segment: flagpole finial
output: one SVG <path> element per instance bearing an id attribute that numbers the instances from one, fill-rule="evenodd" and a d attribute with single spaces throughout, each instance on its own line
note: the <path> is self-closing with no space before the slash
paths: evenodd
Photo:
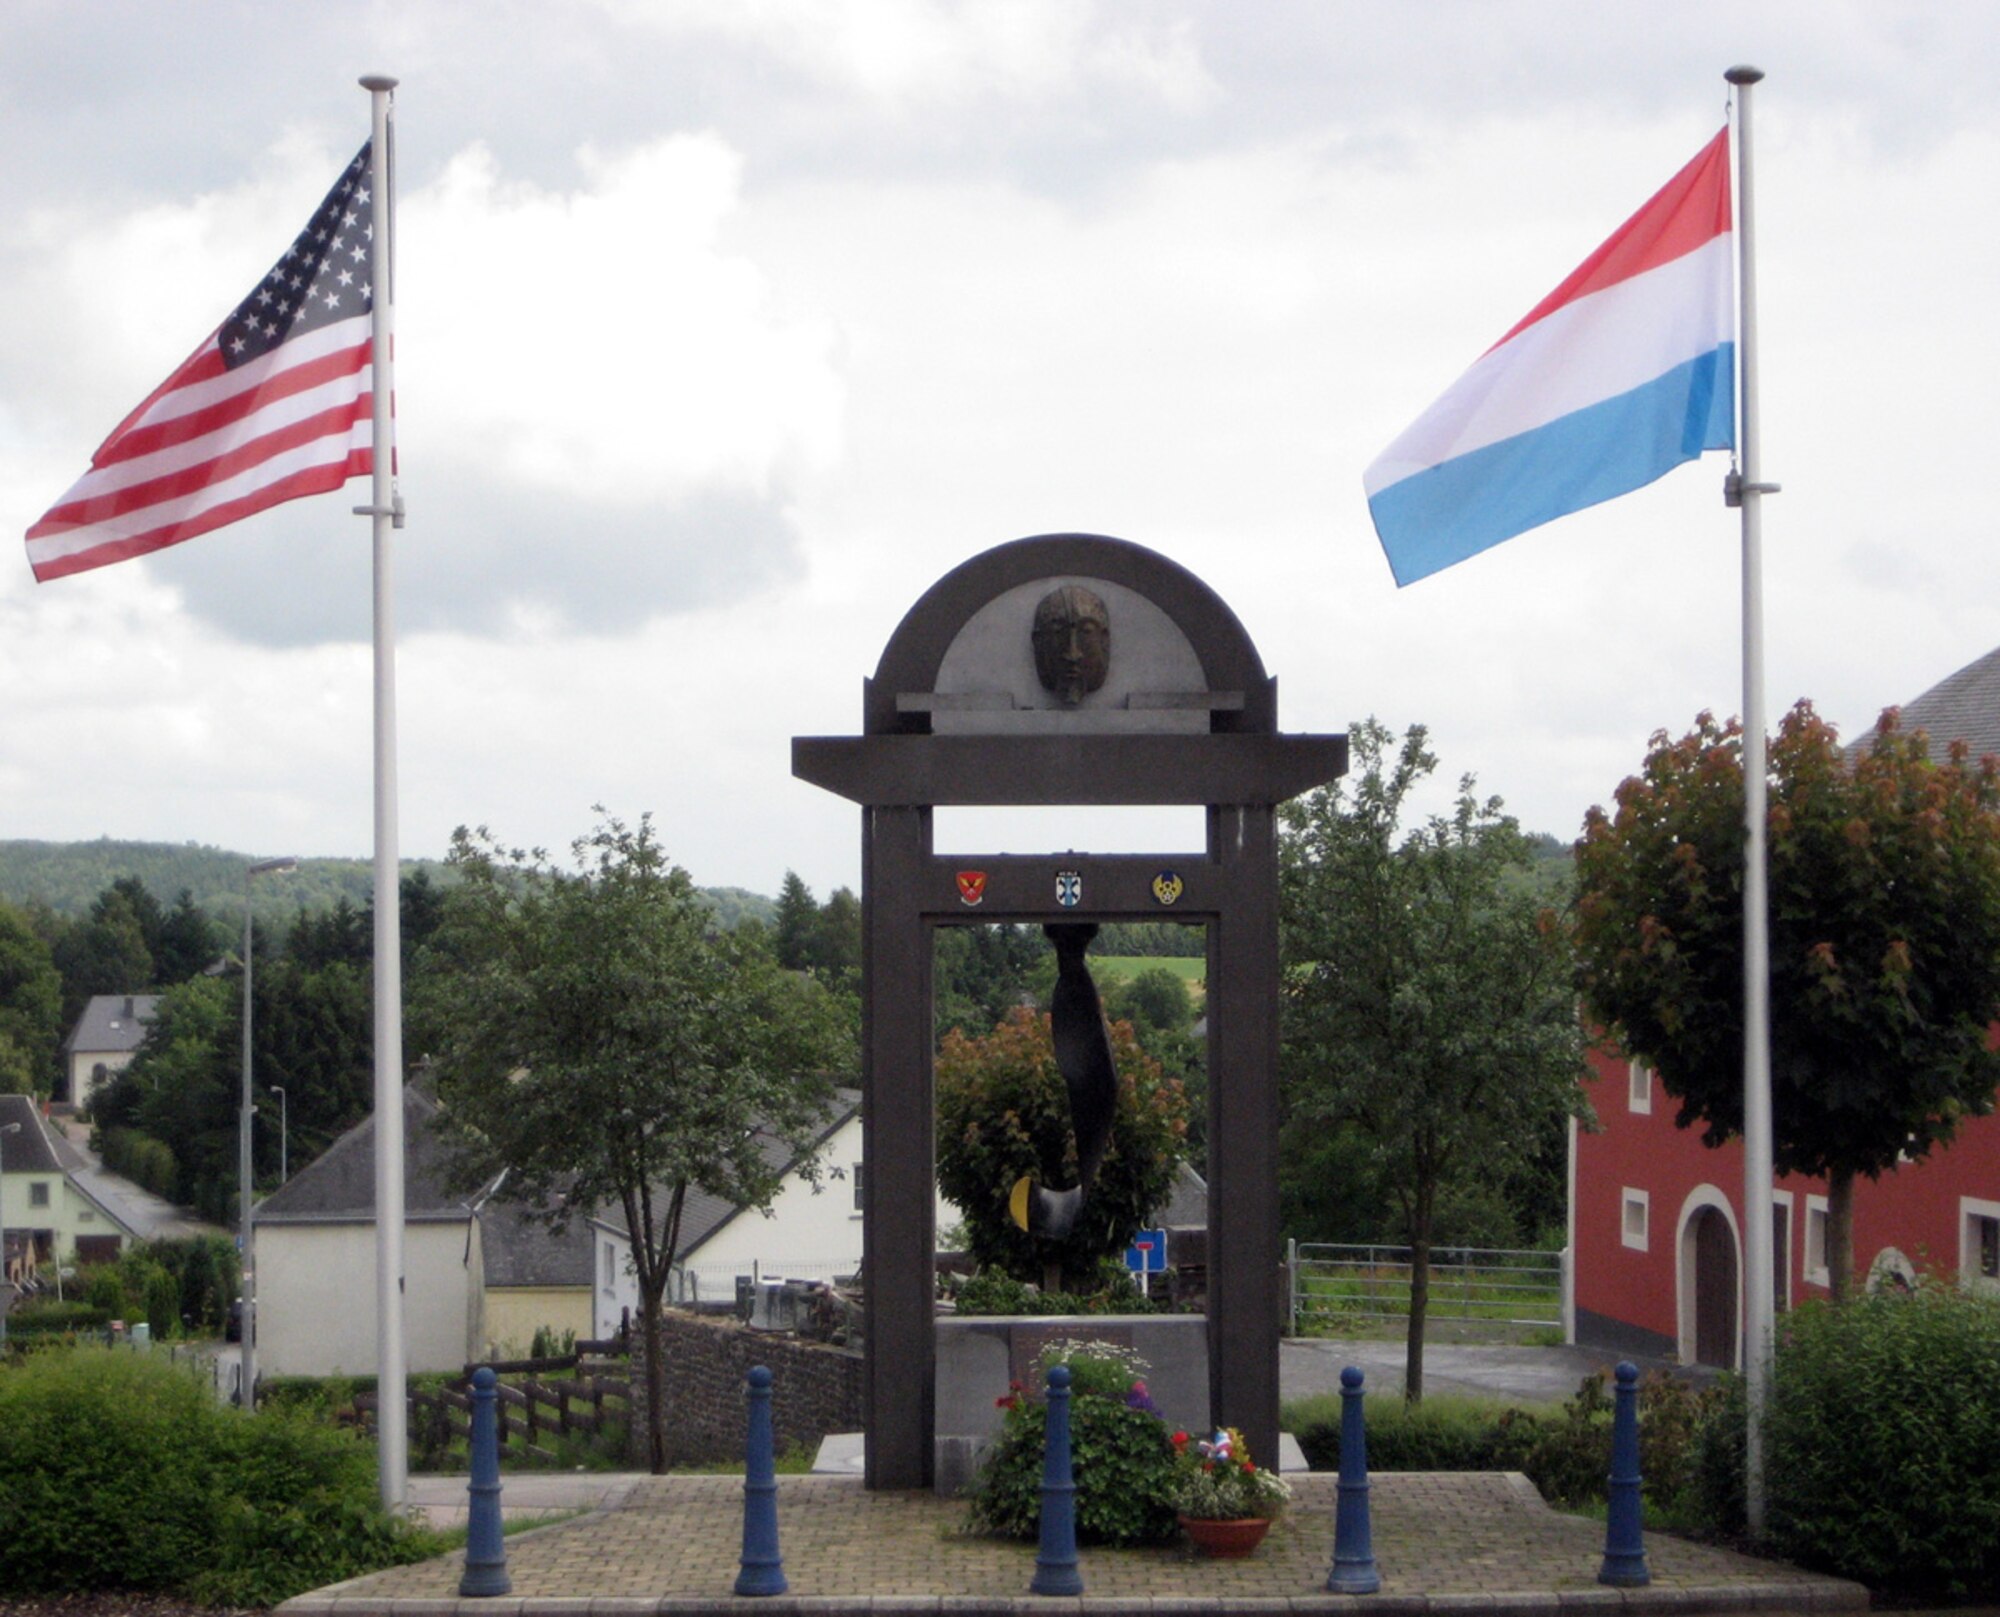
<path id="1" fill-rule="evenodd" d="M 1762 80 L 1766 76 L 1762 69 L 1749 65 L 1738 65 L 1726 70 L 1724 77 L 1731 85 L 1742 86 L 1752 85 Z"/>
<path id="2" fill-rule="evenodd" d="M 393 76 L 382 74 L 370 74 L 360 77 L 359 84 L 372 92 L 390 92 L 398 86 L 399 80 Z"/>

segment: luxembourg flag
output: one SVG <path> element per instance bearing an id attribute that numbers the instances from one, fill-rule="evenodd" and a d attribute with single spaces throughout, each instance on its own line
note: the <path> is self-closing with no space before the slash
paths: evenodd
<path id="1" fill-rule="evenodd" d="M 1372 518 L 1399 587 L 1429 575 L 1542 523 L 1637 489 L 1707 449 L 1735 446 L 1735 347 L 1729 142 L 1726 128 L 1374 460 L 1363 477 Z"/>

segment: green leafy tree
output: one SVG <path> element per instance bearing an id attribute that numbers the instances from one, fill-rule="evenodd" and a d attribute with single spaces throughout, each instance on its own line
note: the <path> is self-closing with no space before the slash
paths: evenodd
<path id="1" fill-rule="evenodd" d="M 1291 1122 L 1334 1128 L 1353 1125 L 1370 1144 L 1379 1176 L 1395 1200 L 1413 1262 L 1405 1389 L 1412 1403 L 1421 1400 L 1430 1261 L 1442 1198 L 1503 1176 L 1534 1157 L 1583 1103 L 1584 1045 L 1570 989 L 1570 961 L 1562 925 L 1528 881 L 1529 847 L 1497 799 L 1478 800 L 1471 776 L 1463 777 L 1451 811 L 1404 829 L 1411 794 L 1437 767 L 1422 726 L 1412 726 L 1401 742 L 1372 718 L 1350 731 L 1354 773 L 1282 808 L 1280 910 L 1283 959 L 1283 1070 Z"/>
<path id="2" fill-rule="evenodd" d="M 17 1093 L 47 1092 L 55 1076 L 58 1046 L 62 1035 L 62 981 L 49 949 L 22 911 L 0 902 L 0 1089 Z"/>
<path id="3" fill-rule="evenodd" d="M 975 1038 L 953 1029 L 943 1039 L 937 1058 L 937 1168 L 940 1190 L 965 1214 L 968 1249 L 975 1260 L 1025 1280 L 1046 1282 L 1059 1270 L 1063 1289 L 1092 1289 L 1105 1259 L 1118 1256 L 1150 1215 L 1166 1201 L 1187 1130 L 1185 1097 L 1180 1086 L 1140 1049 L 1129 1022 L 1109 1028 L 1119 1087 L 1111 1142 L 1076 1228 L 1062 1242 L 1027 1234 L 1013 1222 L 1007 1205 L 1012 1186 L 1025 1175 L 1056 1188 L 1076 1183 L 1077 1161 L 1066 1088 L 1056 1066 L 1047 1015 L 1017 1005 L 991 1033 Z"/>
<path id="4" fill-rule="evenodd" d="M 1773 1153 L 1777 1171 L 1828 1178 L 1828 1270 L 1837 1299 L 1852 1287 L 1852 1190 L 1857 1175 L 1875 1178 L 1953 1138 L 1963 1117 L 1992 1111 L 2000 1068 L 1988 1031 L 2000 1010 L 2000 765 L 1954 746 L 1944 763 L 1932 762 L 1924 734 L 1903 732 L 1894 708 L 1884 713 L 1865 752 L 1850 762 L 1832 729 L 1803 700 L 1786 715 L 1768 754 L 1768 862 Z M 1578 848 L 1578 984 L 1588 1009 L 1627 1052 L 1648 1062 L 1680 1104 L 1679 1125 L 1701 1124 L 1711 1146 L 1743 1132 L 1743 939 L 1744 795 L 1740 727 L 1705 714 L 1677 741 L 1656 733 L 1641 773 L 1619 786 L 1615 815 L 1593 808 Z"/>
<path id="5" fill-rule="evenodd" d="M 810 963 L 816 975 L 831 989 L 844 994 L 858 994 L 860 986 L 862 945 L 862 919 L 860 902 L 850 888 L 842 887 L 835 890 L 821 910 L 814 935 Z"/>
<path id="6" fill-rule="evenodd" d="M 198 977 L 164 991 L 135 1058 L 101 1094 L 96 1119 L 101 1137 L 128 1127 L 170 1149 L 178 1172 L 174 1199 L 216 1223 L 232 1222 L 238 1189 L 237 1138 L 241 1075 L 241 985 L 223 977 Z"/>
<path id="7" fill-rule="evenodd" d="M 1112 988 L 1107 995 L 1107 1014 L 1131 1020 L 1143 1032 L 1185 1032 L 1193 1016 L 1193 1001 L 1185 979 L 1167 968 L 1150 966 Z"/>
<path id="8" fill-rule="evenodd" d="M 431 952 L 438 1089 L 468 1182 L 511 1169 L 510 1191 L 560 1225 L 572 1210 L 615 1209 L 630 1233 L 646 1358 L 650 1461 L 655 1472 L 671 1464 L 659 1311 L 679 1246 L 686 1198 L 697 1191 L 743 1206 L 768 1207 L 781 1185 L 784 1159 L 816 1183 L 815 1145 L 828 1113 L 829 1075 L 851 1071 L 855 1054 L 838 1004 L 824 989 L 731 934 L 709 935 L 709 915 L 685 871 L 669 863 L 645 817 L 634 828 L 608 816 L 574 845 L 574 868 L 554 868 L 542 854 L 503 849 L 486 833 L 457 832 L 449 861 L 457 875 Z"/>
<path id="9" fill-rule="evenodd" d="M 934 930 L 934 1024 L 939 1037 L 953 1028 L 977 1035 L 992 1030 L 1012 1009 L 1032 1000 L 1031 974 L 1044 959 L 1053 962 L 1053 955 L 1037 930 L 1012 924 L 944 927 Z"/>

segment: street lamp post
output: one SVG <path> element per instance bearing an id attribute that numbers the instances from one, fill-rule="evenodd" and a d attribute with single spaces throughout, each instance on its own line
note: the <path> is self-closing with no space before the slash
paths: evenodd
<path id="1" fill-rule="evenodd" d="M 242 1023 L 242 1079 L 239 1121 L 239 1212 L 243 1302 L 240 1330 L 240 1402 L 247 1412 L 255 1409 L 255 1261 L 254 1257 L 252 1128 L 253 1124 L 253 927 L 251 897 L 255 877 L 296 870 L 297 858 L 286 856 L 256 862 L 246 867 L 243 963 L 244 993 Z"/>
<path id="2" fill-rule="evenodd" d="M 0 1127 L 0 1285 L 12 1286 L 11 1277 L 6 1273 L 5 1252 L 4 1196 L 4 1136 L 20 1133 L 20 1123 L 10 1123 Z M 0 1348 L 4 1348 L 6 1340 L 6 1307 L 0 1307 Z"/>
<path id="3" fill-rule="evenodd" d="M 281 1186 L 288 1181 L 288 1101 L 285 1086 L 273 1084 L 269 1086 L 280 1102 L 281 1126 L 281 1149 L 280 1180 Z"/>

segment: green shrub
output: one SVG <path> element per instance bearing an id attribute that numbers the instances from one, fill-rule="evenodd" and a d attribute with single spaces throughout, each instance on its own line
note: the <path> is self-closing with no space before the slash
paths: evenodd
<path id="1" fill-rule="evenodd" d="M 1178 1529 L 1174 1507 L 1176 1454 L 1164 1422 L 1154 1415 L 1105 1398 L 1072 1399 L 1070 1427 L 1078 1542 L 1112 1545 L 1159 1543 L 1170 1539 Z M 1031 1540 L 1039 1533 L 1042 1475 L 1046 1446 L 1046 1404 L 1024 1399 L 1008 1413 L 1000 1441 L 989 1456 L 972 1491 L 969 1524 L 974 1531 Z"/>
<path id="2" fill-rule="evenodd" d="M 101 1332 L 113 1315 L 107 1310 L 84 1301 L 59 1301 L 53 1298 L 36 1297 L 19 1303 L 8 1316 L 7 1328 L 10 1341 L 38 1336 L 58 1336 L 71 1333 Z"/>
<path id="3" fill-rule="evenodd" d="M 1367 1404 L 1366 1450 L 1371 1471 L 1521 1471 L 1549 1500 L 1571 1506 L 1605 1498 L 1610 1464 L 1613 1399 L 1603 1372 L 1583 1378 L 1576 1395 L 1558 1409 L 1520 1407 L 1487 1398 L 1431 1397 L 1412 1407 L 1399 1399 L 1370 1399 Z M 1720 1396 L 1661 1374 L 1644 1378 L 1639 1389 L 1641 1467 L 1648 1505 L 1683 1517 L 1696 1461 L 1697 1437 L 1709 1406 Z M 1338 1394 L 1290 1405 L 1286 1417 L 1312 1470 L 1338 1469 L 1340 1441 Z"/>
<path id="4" fill-rule="evenodd" d="M 1989 1595 L 2000 1585 L 2000 1300 L 1931 1281 L 1906 1296 L 1888 1290 L 1835 1307 L 1809 1304 L 1782 1321 L 1775 1356 L 1765 1431 L 1769 1538 L 1780 1554 L 1877 1586 L 1936 1596 Z"/>
<path id="5" fill-rule="evenodd" d="M 121 1271 L 115 1264 L 95 1266 L 85 1272 L 84 1296 L 90 1305 L 103 1311 L 107 1319 L 126 1317 L 128 1300 Z"/>
<path id="6" fill-rule="evenodd" d="M 1171 1538 L 1177 1529 L 1178 1452 L 1164 1422 L 1143 1394 L 1144 1363 L 1126 1351 L 1101 1343 L 1056 1343 L 1043 1350 L 1041 1368 L 1063 1362 L 1071 1369 L 1070 1434 L 1078 1541 L 1111 1545 L 1158 1543 Z M 969 1524 L 974 1531 L 1030 1540 L 1038 1535 L 1046 1441 L 1047 1404 L 1016 1384 L 1006 1399 L 1002 1433 L 972 1489 Z"/>
<path id="7" fill-rule="evenodd" d="M 985 1269 L 962 1283 L 953 1296 L 958 1314 L 969 1316 L 1062 1316 L 1138 1314 L 1157 1312 L 1156 1306 L 1133 1286 L 1122 1268 L 1101 1275 L 1099 1288 L 1086 1294 L 1043 1289 L 1012 1277 L 995 1267 Z"/>
<path id="8" fill-rule="evenodd" d="M 179 1333 L 181 1286 L 175 1275 L 157 1264 L 146 1263 L 138 1271 L 137 1276 L 142 1282 L 140 1295 L 150 1334 L 154 1340 L 164 1340 Z"/>
<path id="9" fill-rule="evenodd" d="M 161 1355 L 79 1348 L 38 1354 L 0 1378 L 0 1475 L 8 1478 L 7 1530 L 0 1534 L 0 1596 L 120 1590 L 175 1593 L 241 1605 L 268 1605 L 321 1584 L 438 1552 L 436 1536 L 396 1523 L 376 1506 L 372 1456 L 354 1437 L 277 1414 L 248 1415 L 219 1405 L 205 1383 Z"/>

